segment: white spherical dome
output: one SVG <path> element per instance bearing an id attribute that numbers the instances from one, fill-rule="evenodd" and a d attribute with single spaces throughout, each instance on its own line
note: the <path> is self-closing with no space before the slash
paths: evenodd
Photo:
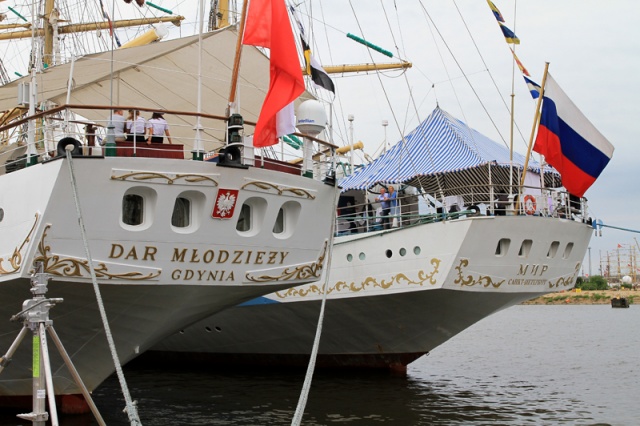
<path id="1" fill-rule="evenodd" d="M 324 108 L 322 104 L 315 100 L 307 100 L 300 105 L 297 112 L 296 121 L 296 126 L 302 133 L 310 135 L 317 135 L 325 129 L 327 125 L 327 116 Z"/>
<path id="2" fill-rule="evenodd" d="M 626 275 L 627 276 L 622 277 L 622 283 L 625 284 L 631 284 L 632 282 L 632 278 L 630 276 Z"/>

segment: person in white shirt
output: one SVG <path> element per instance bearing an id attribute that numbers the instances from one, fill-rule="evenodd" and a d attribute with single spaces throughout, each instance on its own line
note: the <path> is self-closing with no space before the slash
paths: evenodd
<path id="1" fill-rule="evenodd" d="M 163 117 L 164 113 L 160 112 L 154 112 L 151 118 L 147 122 L 147 144 L 156 143 L 163 143 L 165 134 L 169 143 L 172 144 L 172 140 L 170 135 L 168 123 L 166 121 Z"/>
<path id="2" fill-rule="evenodd" d="M 123 114 L 123 109 L 115 109 L 112 114 L 111 121 L 114 127 L 115 141 L 118 142 L 122 142 L 126 140 L 125 129 L 125 118 Z"/>
<path id="3" fill-rule="evenodd" d="M 139 110 L 130 110 L 126 125 L 127 136 L 126 140 L 133 142 L 135 137 L 135 142 L 145 142 L 146 126 L 146 120 L 141 116 Z"/>

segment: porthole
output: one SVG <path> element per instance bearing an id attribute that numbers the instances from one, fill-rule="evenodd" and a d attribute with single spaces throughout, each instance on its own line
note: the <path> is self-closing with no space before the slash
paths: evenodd
<path id="1" fill-rule="evenodd" d="M 0 209 L 0 223 L 3 220 L 4 216 L 4 211 L 1 207 Z"/>
<path id="2" fill-rule="evenodd" d="M 401 248 L 399 251 L 399 253 L 401 256 L 405 256 L 406 254 L 406 250 L 405 248 Z"/>
<path id="3" fill-rule="evenodd" d="M 504 238 L 499 240 L 497 245 L 496 248 L 495 255 L 501 257 L 506 255 L 508 251 L 510 244 L 510 239 L 509 239 Z"/>
<path id="4" fill-rule="evenodd" d="M 413 250 L 413 251 L 415 255 L 419 255 L 421 252 L 421 250 L 419 246 L 415 246 Z"/>
<path id="5" fill-rule="evenodd" d="M 218 326 L 217 325 L 214 329 L 218 332 L 220 332 L 223 330 Z"/>
<path id="6" fill-rule="evenodd" d="M 549 258 L 553 258 L 556 256 L 559 246 L 559 241 L 553 241 L 551 244 L 547 254 L 548 259 Z"/>
<path id="7" fill-rule="evenodd" d="M 189 190 L 181 193 L 177 196 L 175 201 L 171 219 L 171 223 L 173 231 L 179 233 L 188 233 L 195 232 L 199 227 L 201 223 L 206 202 L 206 196 L 202 193 L 198 191 L 193 191 Z"/>
<path id="8" fill-rule="evenodd" d="M 123 226 L 130 230 L 142 230 L 147 229 L 151 226 L 155 214 L 157 194 L 153 189 L 146 187 L 134 187 L 127 190 L 123 196 L 121 207 L 121 215 L 120 219 Z"/>
<path id="9" fill-rule="evenodd" d="M 387 258 L 391 258 L 393 254 L 392 251 L 393 250 L 387 249 L 385 253 L 385 254 Z"/>
<path id="10" fill-rule="evenodd" d="M 301 205 L 296 201 L 287 201 L 282 206 L 279 211 L 274 225 L 272 231 L 276 238 L 283 239 L 291 237 L 294 232 L 301 213 Z"/>
<path id="11" fill-rule="evenodd" d="M 212 329 L 210 327 L 206 326 L 205 329 L 208 333 L 212 332 Z"/>
<path id="12" fill-rule="evenodd" d="M 253 197 L 246 200 L 240 209 L 236 225 L 237 231 L 243 236 L 249 237 L 257 235 L 260 231 L 264 222 L 265 217 L 267 210 L 267 203 L 265 199 L 257 197 Z"/>
<path id="13" fill-rule="evenodd" d="M 123 197 L 122 208 L 122 220 L 126 225 L 135 226 L 141 225 L 143 223 L 144 215 L 144 199 L 142 196 L 135 194 L 127 194 Z"/>
<path id="14" fill-rule="evenodd" d="M 275 234 L 280 234 L 284 232 L 285 226 L 285 213 L 283 208 L 280 208 L 273 228 L 272 231 Z"/>
<path id="15" fill-rule="evenodd" d="M 243 204 L 240 210 L 240 213 L 237 221 L 236 228 L 238 231 L 245 232 L 250 231 L 251 227 L 251 206 L 247 204 Z"/>
<path id="16" fill-rule="evenodd" d="M 347 257 L 346 256 L 348 262 L 352 262 L 353 258 L 352 254 L 348 254 Z"/>
<path id="17" fill-rule="evenodd" d="M 362 261 L 364 261 L 366 258 L 366 256 L 364 252 L 361 252 L 359 255 L 359 259 Z"/>
<path id="18" fill-rule="evenodd" d="M 532 246 L 532 240 L 528 239 L 524 239 L 522 243 L 517 256 L 526 258 L 529 254 Z"/>
<path id="19" fill-rule="evenodd" d="M 567 259 L 570 257 L 574 244 L 572 243 L 568 243 L 564 251 L 563 255 L 563 259 Z"/>
<path id="20" fill-rule="evenodd" d="M 191 201 L 187 198 L 182 197 L 178 197 L 175 201 L 171 221 L 172 226 L 180 228 L 185 228 L 189 226 L 191 222 Z"/>

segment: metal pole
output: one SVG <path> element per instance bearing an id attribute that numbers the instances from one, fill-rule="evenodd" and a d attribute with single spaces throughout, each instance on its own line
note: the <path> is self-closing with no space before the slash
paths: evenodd
<path id="1" fill-rule="evenodd" d="M 66 351 L 55 330 L 52 324 L 48 329 L 52 339 L 74 380 L 76 384 L 80 389 L 96 420 L 100 426 L 106 426 L 106 424 L 98 410 L 88 390 L 84 384 L 77 370 L 73 364 L 71 359 Z"/>
<path id="2" fill-rule="evenodd" d="M 49 408 L 51 416 L 51 420 L 52 426 L 58 426 L 57 410 L 55 402 L 55 396 L 49 354 L 44 322 L 39 322 L 39 333 L 41 353 L 41 357 L 44 367 L 46 391 L 48 395 Z"/>
<path id="3" fill-rule="evenodd" d="M 351 146 L 350 155 L 350 166 L 349 175 L 353 174 L 354 161 L 353 160 L 353 145 L 354 141 L 353 132 L 353 127 L 354 115 L 350 114 L 348 116 L 348 120 L 350 123 L 350 142 Z"/>
<path id="4" fill-rule="evenodd" d="M 201 88 L 202 84 L 202 40 L 204 20 L 204 0 L 199 0 L 199 21 L 198 44 L 198 76 L 197 99 L 197 116 L 195 128 L 195 139 L 194 148 L 192 152 L 192 160 L 197 161 L 203 161 L 204 153 L 202 138 L 202 133 L 203 127 L 201 123 L 202 99 L 202 92 Z M 228 15 L 228 10 L 226 12 Z"/>
<path id="5" fill-rule="evenodd" d="M 12 344 L 7 352 L 4 356 L 0 358 L 0 374 L 4 369 L 10 362 L 13 355 L 24 338 L 27 333 L 27 330 L 24 326 L 17 337 Z"/>
<path id="6" fill-rule="evenodd" d="M 384 148 L 383 152 L 386 152 L 387 148 L 387 132 L 388 120 L 382 120 L 382 125 L 384 129 Z"/>

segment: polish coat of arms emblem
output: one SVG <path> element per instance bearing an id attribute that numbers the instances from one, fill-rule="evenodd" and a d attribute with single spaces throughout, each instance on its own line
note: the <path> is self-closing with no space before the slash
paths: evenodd
<path id="1" fill-rule="evenodd" d="M 219 189 L 214 206 L 212 216 L 213 218 L 224 219 L 230 219 L 233 215 L 235 207 L 238 197 L 238 190 L 226 189 Z"/>

